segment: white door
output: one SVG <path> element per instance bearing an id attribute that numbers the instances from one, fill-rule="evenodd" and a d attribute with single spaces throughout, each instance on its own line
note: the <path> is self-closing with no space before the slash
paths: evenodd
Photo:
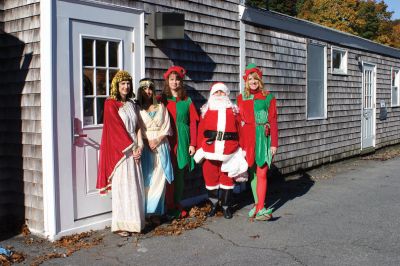
<path id="1" fill-rule="evenodd" d="M 111 201 L 110 196 L 99 196 L 96 186 L 99 151 L 102 130 L 104 101 L 108 97 L 110 85 L 113 77 L 119 69 L 132 69 L 132 37 L 133 33 L 132 29 L 78 21 L 73 20 L 72 25 L 72 65 L 73 102 L 73 149 L 72 153 L 73 157 L 74 178 L 73 182 L 74 190 L 74 219 L 77 220 L 111 211 Z"/>
<path id="2" fill-rule="evenodd" d="M 362 92 L 362 102 L 361 131 L 361 135 L 362 139 L 361 148 L 364 149 L 374 147 L 375 143 L 375 99 L 376 77 L 376 69 L 374 65 L 363 63 Z"/>

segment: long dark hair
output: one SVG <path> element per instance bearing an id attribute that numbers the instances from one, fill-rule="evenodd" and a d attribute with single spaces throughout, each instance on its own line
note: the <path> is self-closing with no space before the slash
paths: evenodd
<path id="1" fill-rule="evenodd" d="M 137 104 L 142 108 L 144 108 L 144 103 L 145 105 L 144 98 L 144 93 L 145 88 L 149 88 L 151 89 L 153 93 L 152 98 L 152 103 L 153 105 L 157 105 L 156 91 L 154 82 L 152 79 L 148 78 L 144 78 L 139 81 L 139 86 L 136 99 L 137 99 Z"/>

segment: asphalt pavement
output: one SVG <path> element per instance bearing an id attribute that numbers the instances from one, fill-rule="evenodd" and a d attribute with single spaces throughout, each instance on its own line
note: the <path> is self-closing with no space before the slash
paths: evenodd
<path id="1" fill-rule="evenodd" d="M 278 178 L 269 182 L 268 199 L 269 204 L 275 203 L 274 220 L 266 222 L 251 221 L 246 216 L 252 205 L 245 192 L 236 196 L 238 204 L 233 219 L 229 220 L 219 217 L 209 218 L 201 227 L 184 232 L 177 236 L 154 236 L 150 232 L 144 235 L 122 238 L 110 233 L 109 228 L 95 233 L 102 238 L 101 243 L 90 248 L 77 251 L 68 257 L 47 260 L 42 265 L 353 265 L 400 265 L 400 156 L 386 161 L 354 159 L 282 179 Z M 34 256 L 45 250 L 46 243 L 26 245 L 22 236 L 0 242 L 0 246 L 12 245 L 16 250 L 26 252 L 26 259 L 23 263 L 30 264 Z"/>

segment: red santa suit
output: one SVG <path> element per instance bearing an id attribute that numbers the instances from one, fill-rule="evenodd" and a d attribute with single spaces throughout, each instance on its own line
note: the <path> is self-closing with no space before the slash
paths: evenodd
<path id="1" fill-rule="evenodd" d="M 240 121 L 238 109 L 236 105 L 232 104 L 228 97 L 229 90 L 224 83 L 216 83 L 211 88 L 209 101 L 200 109 L 202 113 L 198 129 L 197 149 L 194 159 L 198 163 L 204 160 L 203 165 L 203 174 L 207 190 L 214 190 L 219 188 L 226 189 L 233 189 L 234 185 L 234 178 L 246 178 L 248 165 L 244 157 L 243 151 L 239 146 L 239 140 L 238 136 Z M 212 95 L 217 91 L 222 91 L 226 93 L 226 96 L 218 96 Z"/>

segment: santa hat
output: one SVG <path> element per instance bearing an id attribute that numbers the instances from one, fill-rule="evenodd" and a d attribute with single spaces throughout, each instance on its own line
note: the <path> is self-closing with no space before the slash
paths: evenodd
<path id="1" fill-rule="evenodd" d="M 247 79 L 250 74 L 256 72 L 260 79 L 262 79 L 262 75 L 263 75 L 261 70 L 253 63 L 249 63 L 251 64 L 248 64 L 245 71 L 245 75 L 243 77 L 244 81 L 247 81 Z"/>
<path id="2" fill-rule="evenodd" d="M 228 88 L 224 83 L 220 82 L 217 82 L 213 84 L 210 89 L 210 96 L 214 94 L 214 93 L 218 91 L 222 91 L 225 92 L 226 95 L 229 95 L 230 94 L 230 90 Z"/>
<path id="3" fill-rule="evenodd" d="M 181 79 L 183 79 L 186 73 L 186 71 L 183 67 L 179 66 L 171 66 L 163 75 L 164 79 L 167 80 L 169 76 L 172 72 L 176 72 Z"/>

